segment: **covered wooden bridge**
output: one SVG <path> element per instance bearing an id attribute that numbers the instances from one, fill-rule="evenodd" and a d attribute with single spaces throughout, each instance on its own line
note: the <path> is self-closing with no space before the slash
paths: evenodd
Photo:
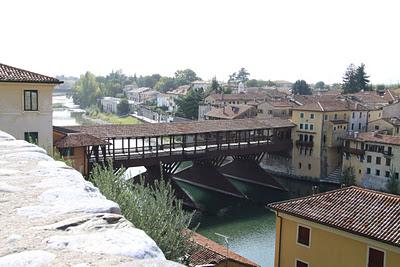
<path id="1" fill-rule="evenodd" d="M 109 157 L 113 160 L 115 168 L 123 165 L 126 168 L 136 166 L 151 166 L 158 165 L 162 162 L 168 164 L 190 160 L 212 159 L 217 160 L 222 157 L 233 156 L 260 155 L 260 153 L 289 151 L 291 147 L 291 129 L 295 125 L 288 120 L 275 118 L 261 120 L 253 119 L 226 120 L 214 121 L 200 121 L 180 123 L 170 123 L 127 125 L 97 125 L 57 127 L 57 131 L 72 133 L 79 133 L 89 135 L 104 141 L 104 144 L 94 144 L 86 148 L 86 156 L 90 165 L 96 162 L 105 162 Z"/>

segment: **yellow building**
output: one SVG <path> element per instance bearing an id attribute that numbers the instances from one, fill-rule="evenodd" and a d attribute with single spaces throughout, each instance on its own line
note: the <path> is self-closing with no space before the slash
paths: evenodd
<path id="1" fill-rule="evenodd" d="M 294 175 L 305 176 L 316 178 L 325 178 L 332 174 L 340 171 L 341 161 L 341 154 L 339 148 L 342 145 L 341 138 L 346 135 L 348 131 L 366 131 L 367 127 L 368 114 L 368 110 L 355 102 L 343 99 L 330 100 L 316 99 L 315 101 L 296 107 L 292 107 L 292 121 L 297 125 L 292 132 L 292 139 L 294 143 L 292 154 Z"/>
<path id="2" fill-rule="evenodd" d="M 388 118 L 384 118 L 378 119 L 374 121 L 370 121 L 368 125 L 368 131 L 376 131 L 385 132 L 390 135 L 396 136 L 400 136 L 400 119 L 396 117 L 392 117 Z"/>
<path id="3" fill-rule="evenodd" d="M 275 267 L 398 267 L 400 263 L 400 233 L 399 229 L 400 213 L 400 197 L 353 186 L 307 197 L 269 204 L 269 208 L 275 211 L 276 219 Z"/>
<path id="4" fill-rule="evenodd" d="M 344 140 L 343 152 L 343 162 L 342 167 L 343 171 L 349 168 L 353 169 L 356 180 L 356 184 L 365 187 L 378 190 L 386 190 L 386 184 L 392 170 L 394 176 L 399 178 L 400 166 L 400 136 L 395 136 L 379 134 L 376 132 L 367 132 L 363 133 L 359 133 L 346 136 Z"/>
<path id="5" fill-rule="evenodd" d="M 57 79 L 6 65 L 0 63 L 0 130 L 4 131 L 12 135 L 18 139 L 23 139 L 33 142 L 46 149 L 52 149 L 52 92 L 55 85 L 62 83 Z"/>

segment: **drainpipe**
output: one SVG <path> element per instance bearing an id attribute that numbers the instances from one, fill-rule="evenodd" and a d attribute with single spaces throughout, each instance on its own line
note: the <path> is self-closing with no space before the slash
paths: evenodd
<path id="1" fill-rule="evenodd" d="M 281 261 L 280 258 L 281 260 L 281 242 L 282 226 L 282 218 L 283 217 L 279 216 L 279 212 L 277 210 L 276 215 L 276 217 L 279 218 L 279 238 L 278 243 L 279 241 L 278 251 L 279 249 L 278 254 L 277 263 L 277 267 L 278 267 L 282 266 L 280 265 Z"/>

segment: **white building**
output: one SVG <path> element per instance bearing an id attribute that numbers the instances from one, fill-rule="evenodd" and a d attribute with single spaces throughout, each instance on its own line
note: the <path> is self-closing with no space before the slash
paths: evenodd
<path id="1" fill-rule="evenodd" d="M 194 81 L 191 83 L 191 87 L 194 89 L 199 89 L 201 88 L 205 90 L 210 86 L 211 86 L 211 83 L 207 81 L 197 80 L 198 81 Z"/>
<path id="2" fill-rule="evenodd" d="M 101 102 L 101 104 L 103 112 L 110 113 L 118 113 L 118 108 L 117 110 L 118 105 L 122 99 L 121 98 L 109 97 L 103 97 L 100 102 Z M 133 110 L 135 103 L 134 101 L 130 100 L 128 100 L 131 112 Z"/>
<path id="3" fill-rule="evenodd" d="M 4 131 L 12 135 L 18 139 L 23 139 L 33 142 L 46 149 L 51 149 L 53 145 L 52 118 L 52 94 L 54 87 L 62 82 L 57 79 L 6 65 L 0 63 L 0 130 Z"/>

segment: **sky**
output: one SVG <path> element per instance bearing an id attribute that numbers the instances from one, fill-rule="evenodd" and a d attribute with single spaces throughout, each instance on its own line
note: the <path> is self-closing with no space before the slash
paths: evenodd
<path id="1" fill-rule="evenodd" d="M 294 81 L 301 78 L 312 84 L 321 80 L 327 83 L 341 82 L 342 76 L 350 63 L 359 64 L 364 63 L 372 83 L 400 83 L 400 72 L 398 66 L 400 62 L 400 41 L 398 13 L 400 2 L 395 0 L 364 1 L 346 0 L 241 0 L 96 0 L 2 0 L 0 7 L 0 62 L 6 64 L 53 76 L 60 74 L 78 76 L 89 70 L 97 75 L 105 75 L 113 70 L 122 69 L 126 75 L 157 73 L 171 77 L 177 69 L 191 68 L 202 78 L 206 80 L 216 76 L 218 80 L 227 80 L 229 75 L 244 66 L 250 73 L 250 78 Z"/>

